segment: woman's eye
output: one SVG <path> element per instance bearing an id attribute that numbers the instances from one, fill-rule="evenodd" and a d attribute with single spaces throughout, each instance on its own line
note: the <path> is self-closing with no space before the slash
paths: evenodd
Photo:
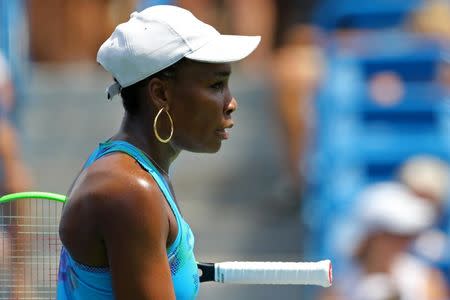
<path id="1" fill-rule="evenodd" d="M 216 90 L 223 90 L 224 86 L 224 82 L 220 81 L 222 82 L 213 83 L 215 84 L 211 85 L 211 89 L 212 88 Z"/>

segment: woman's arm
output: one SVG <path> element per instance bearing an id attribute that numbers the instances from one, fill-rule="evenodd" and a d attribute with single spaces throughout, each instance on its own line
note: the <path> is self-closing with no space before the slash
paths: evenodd
<path id="1" fill-rule="evenodd" d="M 15 129 L 9 121 L 5 119 L 0 119 L 0 158 L 2 161 L 5 175 L 3 184 L 5 193 L 9 193 L 20 192 L 30 188 L 31 184 L 31 177 L 23 161 L 20 156 L 20 149 L 17 136 Z"/>
<path id="2" fill-rule="evenodd" d="M 140 177 L 133 173 L 122 170 L 126 175 L 119 175 L 128 177 L 115 182 L 114 186 L 110 189 L 110 195 L 101 202 L 104 208 L 99 212 L 102 222 L 99 226 L 100 232 L 104 240 L 112 275 L 113 289 L 116 300 L 129 299 L 175 299 L 175 297 L 166 250 L 167 238 L 169 234 L 169 223 L 168 214 L 164 206 L 165 200 L 155 182 L 150 178 Z"/>

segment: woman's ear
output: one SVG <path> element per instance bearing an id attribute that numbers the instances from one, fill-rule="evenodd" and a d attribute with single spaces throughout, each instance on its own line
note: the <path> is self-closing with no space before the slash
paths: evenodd
<path id="1" fill-rule="evenodd" d="M 167 94 L 168 85 L 166 81 L 162 80 L 159 78 L 155 77 L 150 80 L 147 86 L 149 97 L 150 95 L 150 101 L 152 101 L 155 106 L 159 108 L 162 107 L 168 107 L 168 92 Z"/>

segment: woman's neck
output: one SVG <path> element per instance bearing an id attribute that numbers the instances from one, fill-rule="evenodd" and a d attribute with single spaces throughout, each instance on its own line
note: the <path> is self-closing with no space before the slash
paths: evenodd
<path id="1" fill-rule="evenodd" d="M 131 143 L 145 153 L 160 170 L 168 176 L 171 163 L 176 159 L 180 151 L 175 149 L 170 143 L 162 143 L 157 140 L 152 130 L 153 126 L 151 123 L 146 120 L 140 119 L 137 117 L 131 117 L 125 113 L 119 132 L 112 137 L 112 140 L 122 140 Z"/>

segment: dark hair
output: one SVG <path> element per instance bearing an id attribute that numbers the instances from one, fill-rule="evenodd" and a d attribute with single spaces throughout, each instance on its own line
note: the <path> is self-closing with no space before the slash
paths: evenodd
<path id="1" fill-rule="evenodd" d="M 184 58 L 172 65 L 140 81 L 122 89 L 121 92 L 122 101 L 125 111 L 130 114 L 134 114 L 138 112 L 140 107 L 140 104 L 138 100 L 139 94 L 142 88 L 146 87 L 149 81 L 154 78 L 169 79 L 174 78 L 179 65 L 181 65 L 185 58 Z M 113 79 L 117 82 L 115 78 Z"/>

